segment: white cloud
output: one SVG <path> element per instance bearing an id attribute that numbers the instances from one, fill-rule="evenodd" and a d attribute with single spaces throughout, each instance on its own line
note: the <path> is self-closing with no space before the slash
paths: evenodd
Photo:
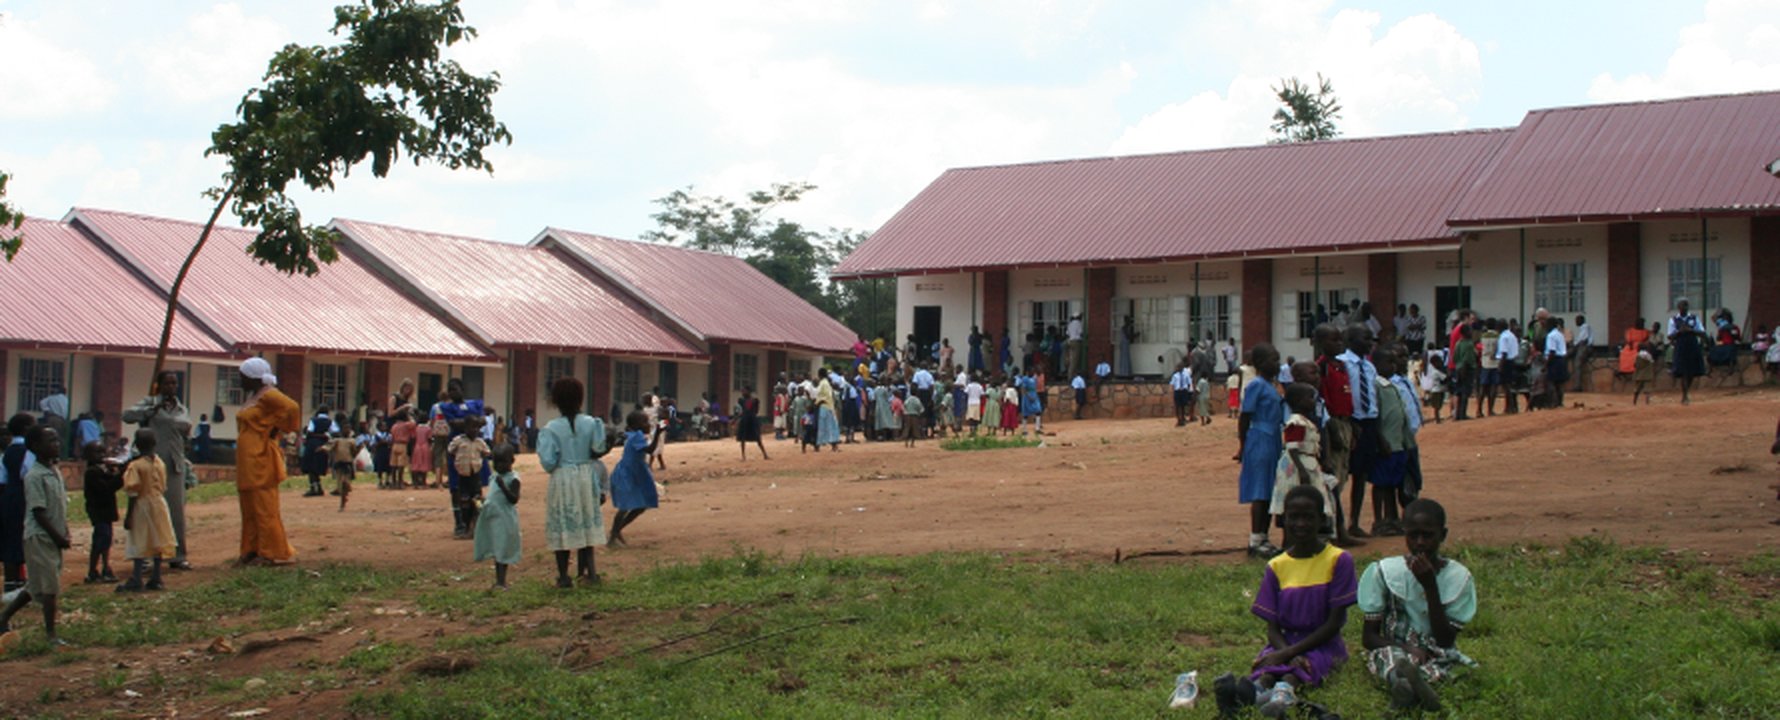
<path id="1" fill-rule="evenodd" d="M 1642 100 L 1704 94 L 1771 89 L 1780 86 L 1780 3 L 1775 0 L 1710 0 L 1705 7 L 1705 17 L 1702 22 L 1684 27 L 1679 34 L 1679 44 L 1659 74 L 1634 73 L 1616 77 L 1611 73 L 1602 73 L 1593 80 L 1588 91 L 1589 99 L 1597 101 Z"/>
<path id="2" fill-rule="evenodd" d="M 278 23 L 268 18 L 248 16 L 236 3 L 222 3 L 188 19 L 177 35 L 158 39 L 151 45 L 139 45 L 132 53 L 140 62 L 149 87 L 155 94 L 182 103 L 201 103 L 220 100 L 235 101 L 263 75 L 269 58 L 289 40 L 289 33 Z"/>
<path id="3" fill-rule="evenodd" d="M 1215 36 L 1248 40 L 1248 48 L 1229 48 L 1240 60 L 1236 75 L 1223 92 L 1205 91 L 1154 110 L 1129 127 L 1112 143 L 1111 152 L 1122 154 L 1257 144 L 1272 137 L 1268 126 L 1277 103 L 1272 88 L 1287 76 L 1312 82 L 1319 72 L 1330 79 L 1343 109 L 1338 125 L 1346 136 L 1461 128 L 1468 124 L 1465 109 L 1478 101 L 1482 75 L 1478 47 L 1449 23 L 1431 14 L 1408 17 L 1378 32 L 1382 17 L 1374 12 L 1345 9 L 1325 19 L 1328 2 L 1316 1 L 1293 3 L 1237 3 L 1215 16 L 1218 26 L 1207 31 Z"/>
<path id="4" fill-rule="evenodd" d="M 52 119 L 103 109 L 114 93 L 114 86 L 106 81 L 92 60 L 45 38 L 42 28 L 7 13 L 0 13 L 0 99 L 0 119 Z"/>

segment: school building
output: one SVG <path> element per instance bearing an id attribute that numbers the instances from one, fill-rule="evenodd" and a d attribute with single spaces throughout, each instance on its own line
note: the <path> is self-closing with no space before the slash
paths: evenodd
<path id="1" fill-rule="evenodd" d="M 1780 154 L 1780 92 L 1534 110 L 1517 127 L 954 169 L 944 172 L 838 266 L 837 278 L 898 277 L 897 335 L 961 345 L 974 324 L 999 337 L 1011 327 L 1019 339 L 1082 312 L 1090 363 L 1115 360 L 1117 328 L 1130 316 L 1140 336 L 1130 349 L 1134 373 L 1165 373 L 1193 338 L 1234 338 L 1242 347 L 1269 340 L 1286 356 L 1307 357 L 1316 308 L 1367 299 L 1387 327 L 1397 304 L 1416 303 L 1430 319 L 1430 337 L 1441 337 L 1448 311 L 1468 306 L 1487 316 L 1527 318 L 1541 306 L 1566 319 L 1587 315 L 1598 345 L 1613 345 L 1634 322 L 1664 320 L 1678 298 L 1689 298 L 1696 313 L 1728 308 L 1747 331 L 1780 318 L 1780 184 L 1765 165 Z"/>
<path id="2" fill-rule="evenodd" d="M 218 226 L 182 287 L 167 366 L 177 373 L 193 418 L 219 407 L 230 418 L 243 402 L 236 365 L 248 355 L 271 360 L 282 389 L 311 413 L 323 404 L 345 413 L 364 402 L 381 409 L 403 378 L 415 380 L 417 403 L 430 406 L 454 377 L 504 417 L 533 409 L 540 424 L 555 418 L 548 387 L 561 376 L 579 377 L 588 388 L 587 413 L 631 409 L 643 393 L 656 389 L 690 407 L 706 392 L 726 412 L 745 387 L 764 388 L 778 372 L 806 370 L 826 355 L 848 353 L 853 333 L 735 257 L 550 229 L 524 245 L 349 220 L 334 220 L 340 257 L 312 277 L 288 275 L 254 261 L 245 251 L 254 231 Z M 15 311 L 0 330 L 0 408 L 37 414 L 40 402 L 60 387 L 68 396 L 71 416 L 98 409 L 108 430 L 121 433 L 120 411 L 146 394 L 171 282 L 203 227 L 199 223 L 79 207 L 58 221 L 31 218 L 24 224 L 25 247 L 0 276 Z M 233 422 L 213 423 L 213 438 L 233 439 Z"/>

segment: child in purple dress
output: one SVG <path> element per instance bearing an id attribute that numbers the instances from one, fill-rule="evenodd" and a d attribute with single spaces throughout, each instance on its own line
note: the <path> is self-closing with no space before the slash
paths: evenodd
<path id="1" fill-rule="evenodd" d="M 1321 539 L 1319 532 L 1325 517 L 1323 495 L 1312 485 L 1293 486 L 1286 496 L 1284 519 L 1287 549 L 1269 562 L 1251 610 L 1267 623 L 1268 642 L 1252 665 L 1250 677 L 1240 680 L 1228 672 L 1213 682 L 1221 716 L 1230 717 L 1243 705 L 1256 704 L 1265 717 L 1283 717 L 1298 701 L 1294 689 L 1318 686 L 1349 656 L 1341 632 L 1349 607 L 1357 602 L 1357 576 L 1351 555 Z"/>

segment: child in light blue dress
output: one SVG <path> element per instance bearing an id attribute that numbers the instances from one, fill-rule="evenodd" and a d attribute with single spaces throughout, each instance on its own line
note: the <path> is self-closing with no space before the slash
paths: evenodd
<path id="1" fill-rule="evenodd" d="M 492 462 L 495 473 L 476 521 L 473 548 L 475 562 L 493 560 L 496 578 L 494 589 L 507 590 L 507 568 L 518 563 L 521 555 L 521 535 L 516 508 L 520 492 L 520 478 L 513 470 L 515 450 L 510 443 L 501 443 L 492 451 Z"/>

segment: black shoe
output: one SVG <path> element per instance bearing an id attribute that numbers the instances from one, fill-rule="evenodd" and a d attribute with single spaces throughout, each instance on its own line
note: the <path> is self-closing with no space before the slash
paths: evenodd
<path id="1" fill-rule="evenodd" d="M 90 585 L 101 584 L 105 582 L 101 575 L 94 573 L 88 573 L 83 581 L 83 584 Z"/>
<path id="2" fill-rule="evenodd" d="M 117 585 L 114 591 L 120 593 L 138 593 L 143 591 L 144 587 L 140 580 L 132 577 L 131 579 Z"/>
<path id="3" fill-rule="evenodd" d="M 118 578 L 109 570 L 103 571 L 99 577 L 102 582 L 109 583 L 114 583 L 118 582 Z"/>
<path id="4" fill-rule="evenodd" d="M 1220 718 L 1234 718 L 1241 708 L 1236 688 L 1237 680 L 1231 673 L 1224 673 L 1216 678 L 1213 683 L 1214 696 L 1216 701 L 1218 712 Z"/>
<path id="5" fill-rule="evenodd" d="M 571 589 L 574 584 L 572 579 L 567 576 L 559 576 L 556 581 L 556 587 L 560 589 Z"/>
<path id="6" fill-rule="evenodd" d="M 163 581 L 156 579 L 150 581 L 145 585 L 143 586 L 144 590 L 151 591 L 159 591 L 164 589 Z"/>
<path id="7" fill-rule="evenodd" d="M 176 560 L 168 564 L 169 568 L 176 571 L 189 571 L 194 568 L 188 560 Z"/>

